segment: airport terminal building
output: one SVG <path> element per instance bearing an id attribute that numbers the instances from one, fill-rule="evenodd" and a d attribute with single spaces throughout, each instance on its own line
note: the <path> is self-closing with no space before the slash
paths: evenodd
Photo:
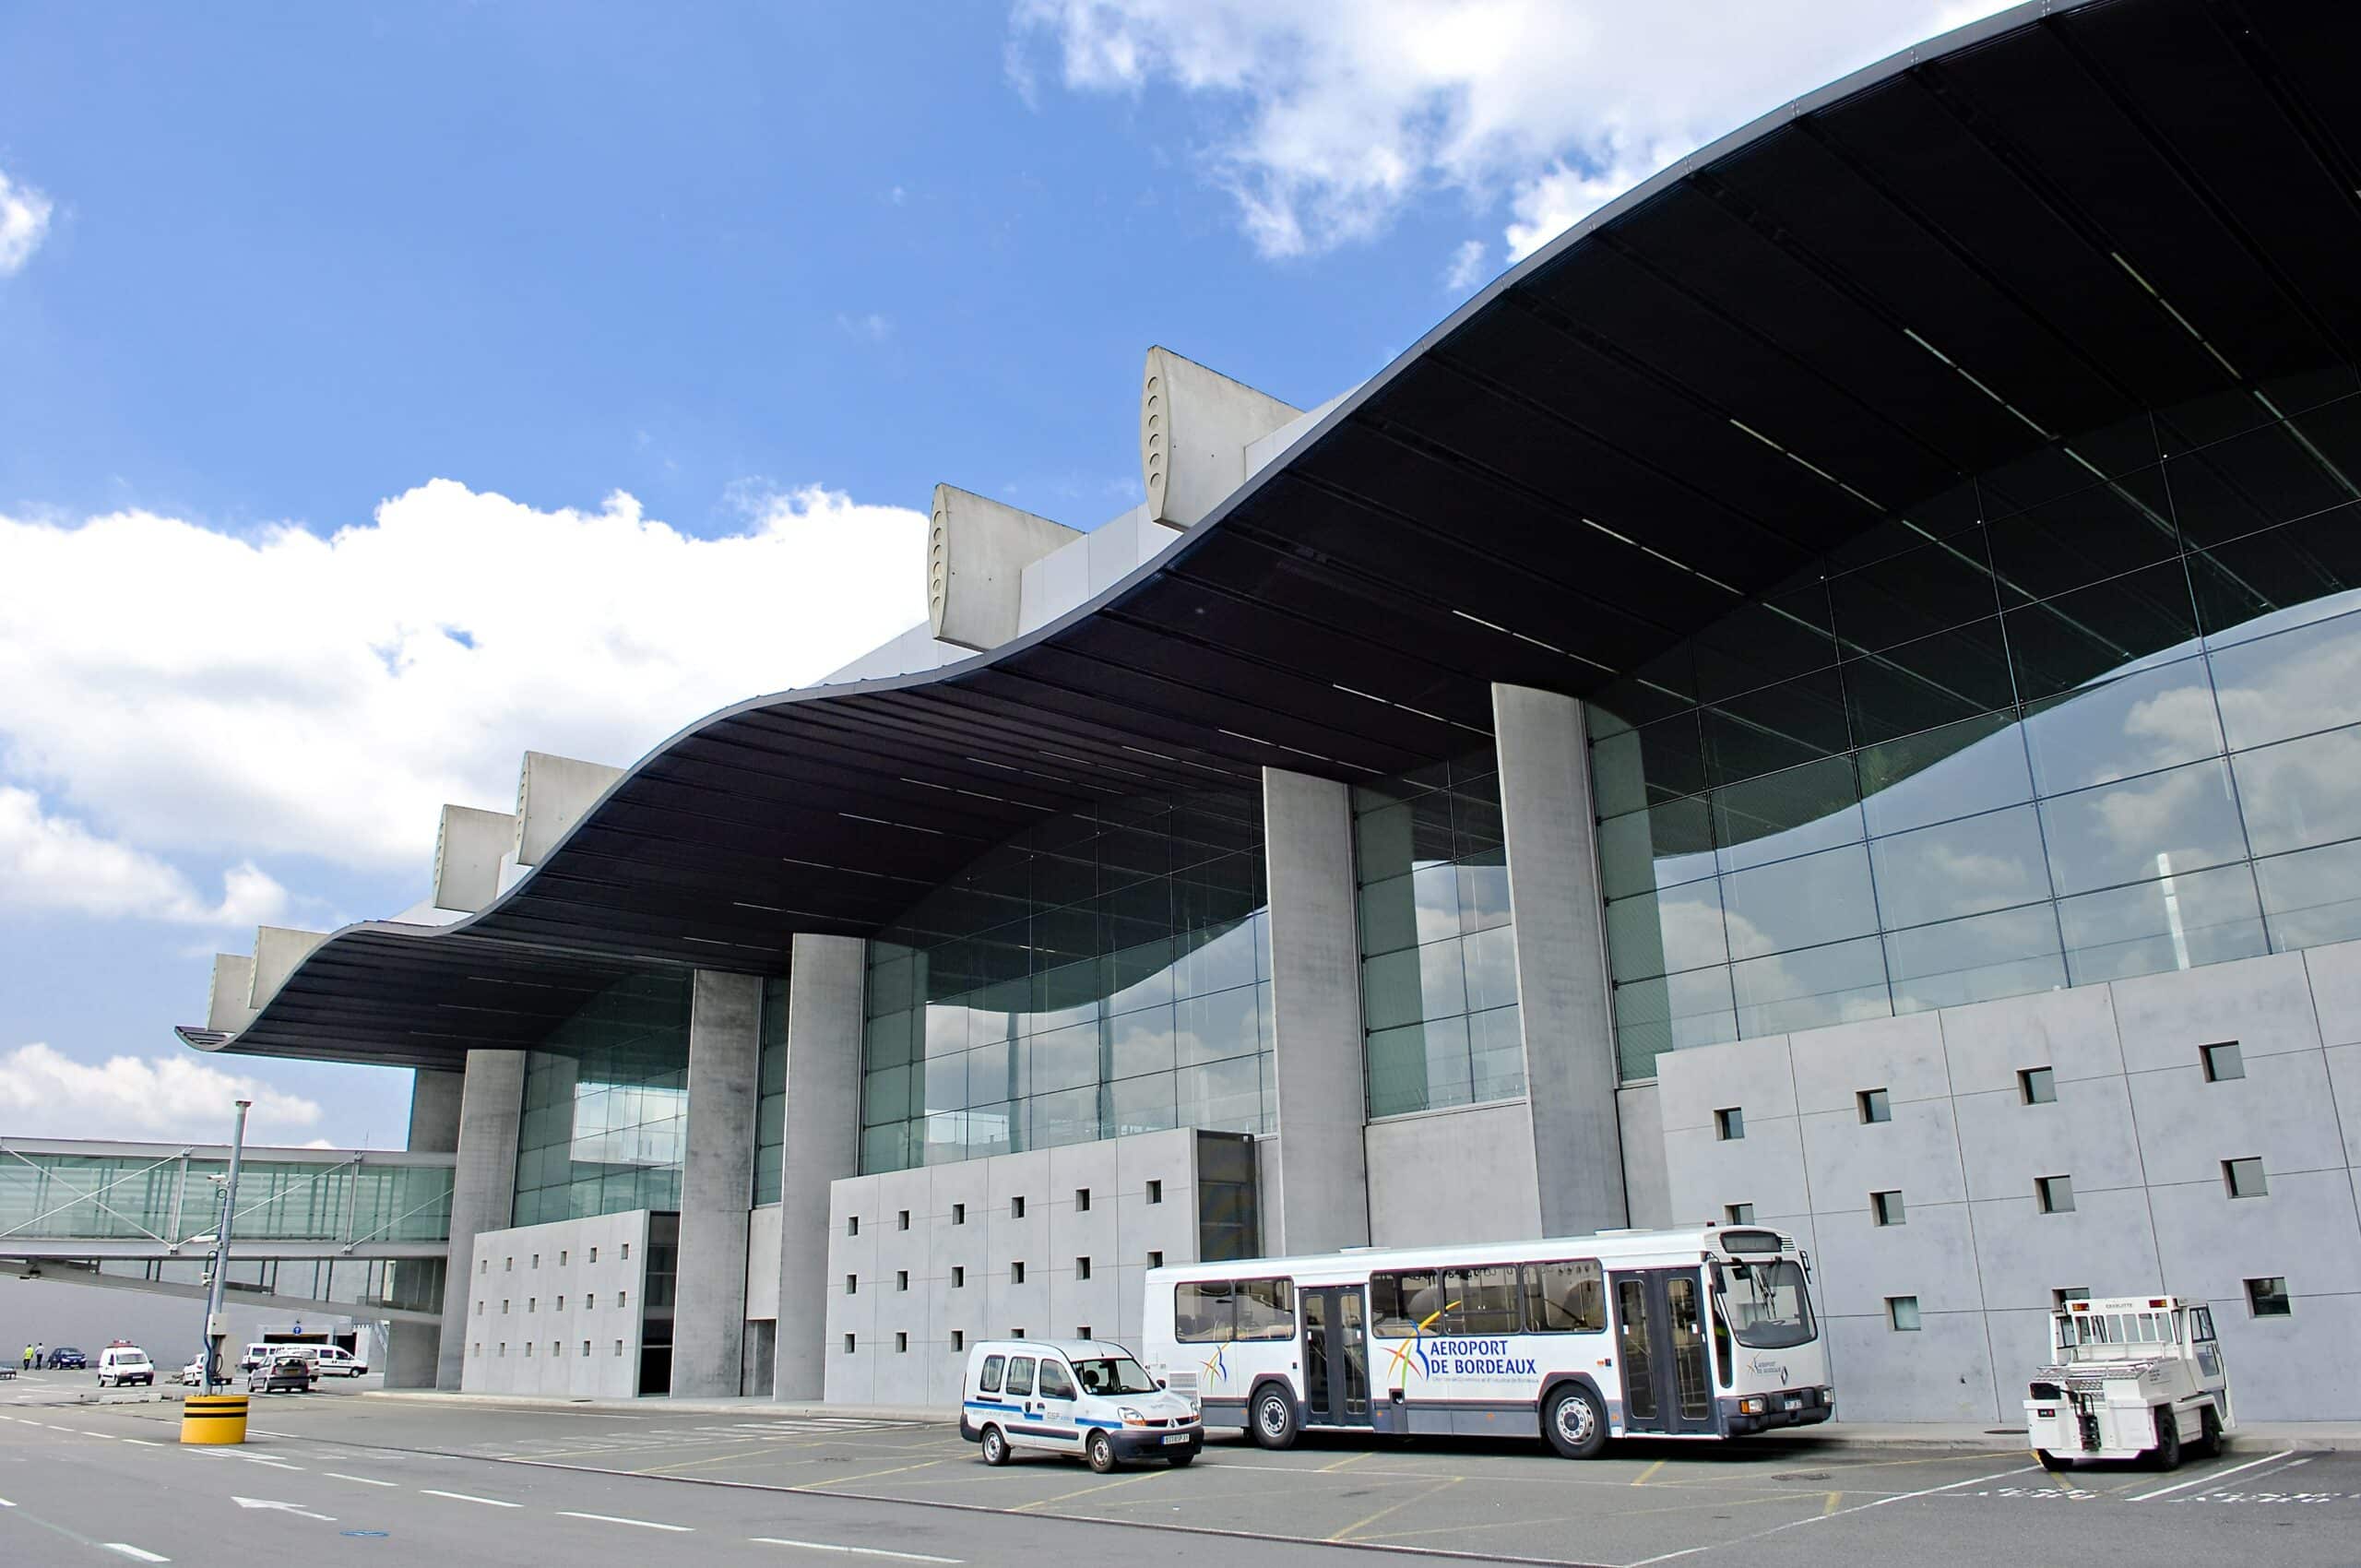
<path id="1" fill-rule="evenodd" d="M 1139 391 L 1144 505 L 1086 533 L 945 485 L 933 496 L 928 621 L 828 682 L 705 717 L 626 769 L 528 753 L 513 811 L 446 807 L 427 903 L 331 935 L 272 930 L 218 965 L 199 1048 L 415 1067 L 414 1140 L 458 1154 L 441 1331 L 400 1325 L 394 1380 L 492 1391 L 947 1403 L 967 1344 L 985 1337 L 1137 1334 L 1144 1271 L 1157 1263 L 1703 1222 L 1773 1224 L 1809 1248 L 1845 1411 L 1857 1419 L 1998 1421 L 2013 1414 L 2059 1299 L 2167 1290 L 2213 1303 L 2246 1420 L 2347 1417 L 2361 1388 L 2361 16 L 2315 0 L 2052 0 L 2013 10 L 1840 81 L 1686 159 L 1520 263 L 1369 383 L 1304 411 L 1158 348 Z"/>

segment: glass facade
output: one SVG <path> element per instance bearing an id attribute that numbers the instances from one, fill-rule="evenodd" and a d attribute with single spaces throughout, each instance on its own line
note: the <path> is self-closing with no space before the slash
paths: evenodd
<path id="1" fill-rule="evenodd" d="M 685 1143 L 690 980 L 684 972 L 635 977 L 609 988 L 528 1053 L 512 1223 L 518 1226 L 637 1209 L 677 1210 Z"/>
<path id="2" fill-rule="evenodd" d="M 0 1236 L 29 1240 L 162 1238 L 178 1241 L 214 1230 L 219 1208 L 219 1191 L 212 1179 L 226 1173 L 227 1158 L 160 1158 L 150 1155 L 81 1156 L 17 1146 L 0 1166 Z M 440 1162 L 388 1164 L 257 1158 L 250 1154 L 243 1165 L 231 1237 L 236 1241 L 318 1241 L 346 1243 L 437 1241 L 447 1240 L 454 1168 L 447 1156 Z"/>
<path id="3" fill-rule="evenodd" d="M 1118 802 L 1049 822 L 980 858 L 869 945 L 860 1169 L 867 1173 L 1181 1126 L 1259 1134 L 1273 1127 L 1266 879 L 1259 792 Z"/>
<path id="4" fill-rule="evenodd" d="M 761 1007 L 759 1072 L 753 1201 L 757 1205 L 779 1202 L 782 1196 L 784 1122 L 786 1094 L 789 982 L 784 976 L 765 979 Z"/>
<path id="5" fill-rule="evenodd" d="M 1367 1106 L 1370 1117 L 1515 1098 L 1526 1089 L 1496 754 L 1489 748 L 1382 785 L 1356 787 L 1353 799 L 1362 975 Z"/>
<path id="6" fill-rule="evenodd" d="M 1875 529 L 1592 702 L 1592 760 L 1622 1073 L 1645 1077 L 1663 1051 L 2200 965 L 2361 935 L 2361 399 L 2309 400 L 2283 390 L 2279 404 L 2248 394 L 2054 445 Z"/>

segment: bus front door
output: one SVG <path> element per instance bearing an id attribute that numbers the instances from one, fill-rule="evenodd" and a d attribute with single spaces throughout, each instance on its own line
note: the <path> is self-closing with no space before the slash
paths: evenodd
<path id="1" fill-rule="evenodd" d="M 1299 1291 L 1305 1327 L 1303 1375 L 1307 1422 L 1317 1425 L 1370 1426 L 1367 1332 L 1362 1292 L 1358 1287 L 1323 1287 Z"/>
<path id="2" fill-rule="evenodd" d="M 1662 1269 L 1616 1273 L 1609 1276 L 1616 1312 L 1619 1354 L 1623 1378 L 1625 1427 L 1630 1433 L 1711 1433 L 1714 1429 L 1705 1306 L 1699 1277 L 1694 1270 Z"/>

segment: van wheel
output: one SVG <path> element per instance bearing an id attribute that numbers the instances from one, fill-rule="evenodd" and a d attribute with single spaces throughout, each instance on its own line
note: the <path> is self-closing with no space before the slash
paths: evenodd
<path id="1" fill-rule="evenodd" d="M 983 1430 L 980 1442 L 982 1458 L 987 1465 L 996 1467 L 1007 1465 L 1011 1456 L 1007 1442 L 999 1426 L 988 1424 Z"/>
<path id="2" fill-rule="evenodd" d="M 2153 1412 L 2153 1418 L 2156 1443 L 2153 1453 L 2153 1461 L 2156 1468 L 2166 1470 L 2177 1469 L 2181 1462 L 2181 1443 L 2177 1419 L 2169 1407 L 2158 1407 Z"/>
<path id="3" fill-rule="evenodd" d="M 1103 1475 L 1112 1473 L 1118 1467 L 1118 1460 L 1111 1441 L 1104 1431 L 1095 1431 L 1086 1443 L 1086 1458 L 1090 1468 L 1096 1473 Z"/>
<path id="4" fill-rule="evenodd" d="M 1598 1455 L 1607 1442 L 1607 1424 L 1596 1396 L 1578 1382 L 1561 1385 L 1546 1404 L 1543 1418 L 1544 1432 L 1553 1449 L 1563 1458 L 1586 1459 Z"/>
<path id="5" fill-rule="evenodd" d="M 2218 1409 L 2210 1403 L 2201 1412 L 2201 1433 L 2196 1446 L 2201 1456 L 2208 1458 L 2218 1457 L 2223 1451 L 2224 1442 Z"/>
<path id="6" fill-rule="evenodd" d="M 1293 1403 L 1283 1389 L 1275 1384 L 1266 1386 L 1253 1400 L 1252 1430 L 1255 1442 L 1264 1448 L 1275 1451 L 1292 1448 L 1298 1434 L 1298 1424 Z"/>

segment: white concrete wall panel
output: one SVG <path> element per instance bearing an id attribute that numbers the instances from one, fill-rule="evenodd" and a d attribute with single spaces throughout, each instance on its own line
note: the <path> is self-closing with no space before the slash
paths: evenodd
<path id="1" fill-rule="evenodd" d="M 474 1255 L 476 1239 L 482 1233 L 506 1229 L 512 1219 L 526 1052 L 506 1051 L 480 1051 L 469 1052 L 465 1069 L 449 1225 L 449 1259 L 458 1263 Z M 448 1267 L 435 1387 L 450 1392 L 462 1386 L 465 1348 L 470 1337 L 459 1331 L 472 1305 L 467 1276 Z"/>
<path id="2" fill-rule="evenodd" d="M 2009 1088 L 1959 1095 L 1953 1105 L 1970 1196 L 1976 1199 L 1999 1199 L 2030 1194 L 2035 1178 L 2063 1172 L 2072 1175 L 2077 1192 L 2141 1187 L 2145 1181 L 2129 1083 L 2122 1075 L 2058 1081 L 2053 1103 L 2027 1104 L 2013 1081 Z"/>
<path id="3" fill-rule="evenodd" d="M 1618 1116 L 1621 1132 L 1626 1196 L 1631 1226 L 1645 1229 L 1667 1228 L 1674 1224 L 1668 1175 L 1664 1156 L 1663 1127 L 1658 1087 L 1654 1081 L 1626 1086 L 1618 1093 Z"/>
<path id="4" fill-rule="evenodd" d="M 1536 1239 L 1543 1234 L 1530 1112 L 1525 1100 L 1423 1112 L 1370 1123 L 1366 1129 L 1370 1241 L 1381 1248 L 1447 1242 Z"/>
<path id="5" fill-rule="evenodd" d="M 742 1391 L 747 1305 L 744 1288 L 753 1176 L 763 980 L 757 976 L 699 970 L 693 976 L 687 1079 L 687 1146 L 683 1160 L 671 1388 L 676 1396 L 734 1397 Z"/>
<path id="6" fill-rule="evenodd" d="M 529 751 L 523 755 L 520 767 L 515 835 L 509 856 L 520 867 L 538 867 L 558 842 L 623 774 L 623 770 L 611 766 Z"/>
<path id="7" fill-rule="evenodd" d="M 1977 1268 L 1987 1310 L 2049 1311 L 2055 1290 L 2082 1289 L 2094 1295 L 2143 1293 L 2166 1288 L 2148 1217 L 2148 1193 L 2134 1187 L 2077 1194 L 2077 1207 L 2070 1213 L 2042 1215 L 2032 1193 L 1972 1204 Z"/>
<path id="8" fill-rule="evenodd" d="M 1905 1102 L 1940 1100 L 1948 1098 L 1951 1088 L 1940 1023 L 1936 1014 L 1929 1013 L 1840 1025 L 1788 1036 L 1797 1110 L 1806 1115 L 1832 1111 L 1855 1112 L 1857 1092 L 1885 1087 L 1897 1109 Z"/>
<path id="9" fill-rule="evenodd" d="M 265 926 L 258 927 L 245 1004 L 249 1016 L 262 1008 L 309 954 L 326 940 L 326 933 L 304 930 Z"/>
<path id="10" fill-rule="evenodd" d="M 777 1320 L 778 1304 L 778 1263 L 781 1241 L 780 1206 L 772 1203 L 753 1209 L 748 1218 L 748 1241 L 746 1259 L 745 1315 L 749 1322 Z"/>
<path id="11" fill-rule="evenodd" d="M 1986 1089 L 2016 1089 L 2019 1070 L 2048 1066 L 2058 1083 L 2119 1075 L 2125 1071 L 2109 987 L 2097 985 L 1980 1003 L 1941 1011 L 1942 1036 L 1954 1093 L 1966 1094 Z"/>
<path id="12" fill-rule="evenodd" d="M 1176 528 L 1190 528 L 1226 500 L 1245 481 L 1249 445 L 1281 429 L 1299 417 L 1299 410 L 1163 348 L 1150 348 L 1144 371 L 1140 424 L 1142 476 L 1149 507 L 1157 519 Z"/>
<path id="13" fill-rule="evenodd" d="M 838 1238 L 840 1217 L 832 1212 L 832 1184 L 857 1170 L 865 951 L 857 938 L 797 935 L 790 956 L 777 1314 L 773 1392 L 780 1400 L 817 1399 L 841 1355 L 841 1332 L 834 1328 L 831 1309 L 842 1280 L 830 1278 L 830 1256 Z"/>
<path id="14" fill-rule="evenodd" d="M 212 961 L 207 1018 L 208 1028 L 232 1033 L 243 1031 L 254 1019 L 256 1010 L 252 1004 L 255 958 L 243 955 L 215 954 Z"/>
<path id="15" fill-rule="evenodd" d="M 1836 1317 L 1827 1321 L 1840 1419 L 1867 1422 L 1903 1421 L 1995 1422 L 1999 1414 L 1992 1355 L 1984 1314 L 1976 1311 L 1925 1313 L 1919 1332 L 1894 1332 L 1881 1308 L 1874 1316 Z"/>
<path id="16" fill-rule="evenodd" d="M 2133 1073 L 2197 1063 L 2201 1045 L 2236 1039 L 2247 1060 L 2284 1051 L 2317 1051 L 2320 1044 L 2318 1021 L 2302 954 L 2284 954 L 2111 982 L 2113 1000 L 2127 1072 Z"/>
<path id="17" fill-rule="evenodd" d="M 1029 565 L 1086 536 L 1064 525 L 946 484 L 937 484 L 933 493 L 929 540 L 927 590 L 931 634 L 936 639 L 981 652 L 1016 637 L 1021 624 L 1023 573 Z"/>
<path id="18" fill-rule="evenodd" d="M 2310 949 L 2302 954 L 2312 991 L 2317 1025 L 2323 1043 L 2330 1046 L 2361 1044 L 2361 941 Z"/>
<path id="19" fill-rule="evenodd" d="M 514 849 L 517 824 L 512 814 L 446 804 L 442 807 L 433 865 L 431 901 L 437 909 L 474 913 L 481 910 L 499 895 L 502 861 Z"/>
<path id="20" fill-rule="evenodd" d="M 481 1232 L 475 1239 L 463 1285 L 467 1293 L 464 1392 L 562 1397 L 624 1398 L 636 1396 L 643 1342 L 648 1213 L 631 1211 Z"/>

